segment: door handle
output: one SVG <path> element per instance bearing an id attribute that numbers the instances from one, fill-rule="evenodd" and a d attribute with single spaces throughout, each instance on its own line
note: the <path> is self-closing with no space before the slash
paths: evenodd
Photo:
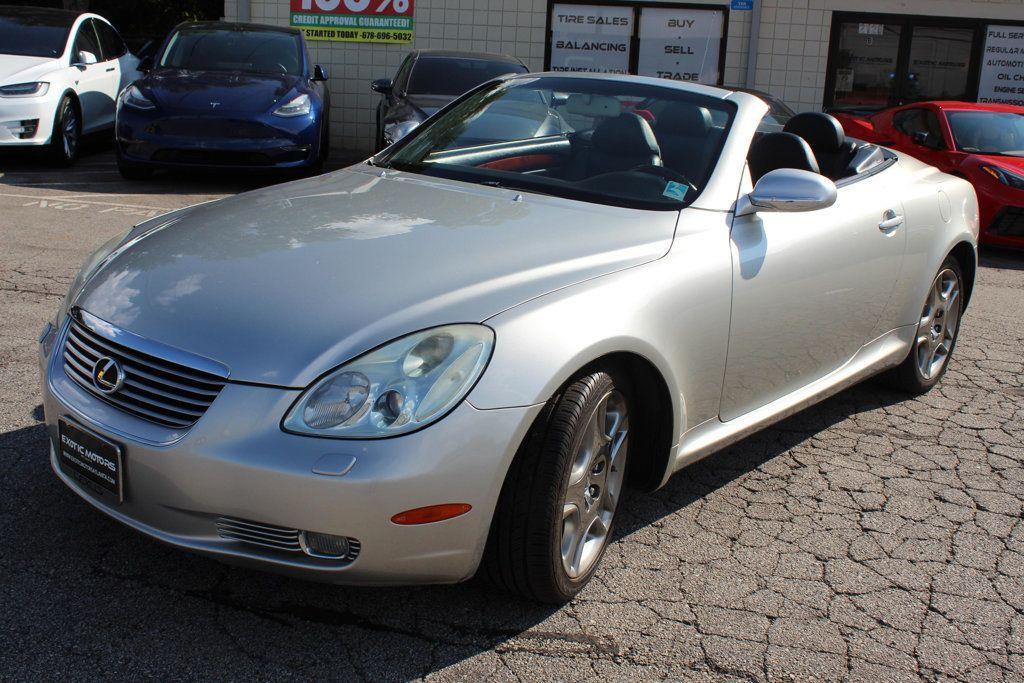
<path id="1" fill-rule="evenodd" d="M 890 209 L 884 212 L 883 219 L 878 226 L 881 231 L 887 231 L 895 229 L 901 226 L 904 221 L 904 217 L 896 213 L 895 211 Z"/>
<path id="2" fill-rule="evenodd" d="M 106 69 L 106 72 L 113 72 L 115 71 L 115 67 L 111 67 Z"/>

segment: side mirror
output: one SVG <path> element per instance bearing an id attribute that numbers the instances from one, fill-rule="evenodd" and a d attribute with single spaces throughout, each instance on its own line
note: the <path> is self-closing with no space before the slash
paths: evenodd
<path id="1" fill-rule="evenodd" d="M 383 78 L 385 79 L 377 79 L 371 83 L 371 89 L 375 92 L 386 95 L 392 92 L 393 84 L 391 79 Z"/>
<path id="2" fill-rule="evenodd" d="M 794 169 L 776 169 L 766 174 L 758 180 L 752 193 L 747 196 L 749 207 L 738 207 L 737 216 L 762 211 L 785 212 L 805 212 L 828 208 L 837 201 L 837 189 L 834 182 L 820 174 Z"/>
<path id="3" fill-rule="evenodd" d="M 329 77 L 327 71 L 320 65 L 315 65 L 313 73 L 312 81 L 327 81 Z"/>
<path id="4" fill-rule="evenodd" d="M 77 56 L 77 60 L 72 66 L 86 66 L 98 63 L 98 58 L 94 53 L 83 50 L 78 52 Z"/>
<path id="5" fill-rule="evenodd" d="M 913 143 L 930 149 L 941 149 L 942 145 L 941 140 L 937 139 L 931 134 L 925 131 L 917 131 L 912 136 Z"/>
<path id="6" fill-rule="evenodd" d="M 141 59 L 137 67 L 137 70 L 142 73 L 148 73 L 153 70 L 154 64 L 154 60 L 152 56 L 146 56 Z"/>

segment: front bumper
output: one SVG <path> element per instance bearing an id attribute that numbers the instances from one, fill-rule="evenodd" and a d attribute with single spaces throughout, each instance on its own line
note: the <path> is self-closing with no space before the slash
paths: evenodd
<path id="1" fill-rule="evenodd" d="M 973 183 L 978 196 L 980 211 L 981 231 L 978 240 L 985 245 L 1024 248 L 1024 193 L 1023 191 L 996 184 L 985 177 Z"/>
<path id="2" fill-rule="evenodd" d="M 383 585 L 457 582 L 473 576 L 482 555 L 495 505 L 508 465 L 541 406 L 479 411 L 466 402 L 436 425 L 412 434 L 384 440 L 341 441 L 286 434 L 278 425 L 299 391 L 228 383 L 203 417 L 183 436 L 125 414 L 89 394 L 68 378 L 60 360 L 63 338 L 54 330 L 40 343 L 43 399 L 54 471 L 65 484 L 99 510 L 130 527 L 165 543 L 229 562 L 331 583 Z M 58 418 L 65 418 L 124 446 L 124 501 L 121 505 L 98 495 L 62 470 L 53 447 L 58 438 Z M 359 557 L 351 561 L 328 560 L 257 546 L 220 536 L 216 524 L 222 516 L 266 525 L 345 536 L 360 541 Z M 403 527 L 389 521 L 397 512 L 442 503 L 470 503 L 471 512 L 443 522 Z M 311 471 L 325 455 L 351 455 L 357 462 L 344 476 L 324 476 Z"/>
<path id="3" fill-rule="evenodd" d="M 149 112 L 126 109 L 122 105 L 118 112 L 116 128 L 118 153 L 123 161 L 136 165 L 157 168 L 194 168 L 283 169 L 304 167 L 316 163 L 320 154 L 319 122 L 315 116 L 283 118 L 270 115 L 250 117 L 244 115 L 202 116 L 186 113 Z"/>
<path id="4" fill-rule="evenodd" d="M 46 145 L 50 139 L 57 104 L 48 95 L 41 97 L 18 98 L 6 97 L 0 98 L 0 148 L 17 147 L 29 147 Z M 23 129 L 27 122 L 34 122 L 35 132 L 31 137 L 20 137 L 18 130 Z"/>

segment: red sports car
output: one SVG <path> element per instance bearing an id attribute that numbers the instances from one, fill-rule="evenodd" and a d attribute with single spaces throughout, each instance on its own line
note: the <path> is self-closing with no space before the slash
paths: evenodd
<path id="1" fill-rule="evenodd" d="M 864 118 L 842 113 L 835 114 L 849 136 L 890 147 L 915 157 L 948 173 L 966 178 L 972 183 L 977 193 L 980 207 L 981 241 L 988 244 L 1024 248 L 1024 106 L 937 101 L 922 102 L 885 110 Z"/>

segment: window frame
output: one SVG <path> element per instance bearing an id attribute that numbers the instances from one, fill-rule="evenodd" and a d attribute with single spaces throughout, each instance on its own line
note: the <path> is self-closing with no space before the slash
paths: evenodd
<path id="1" fill-rule="evenodd" d="M 415 62 L 418 58 L 418 53 L 409 53 L 403 60 L 396 71 L 392 87 L 393 92 L 398 96 L 405 96 L 407 87 Z"/>
<path id="2" fill-rule="evenodd" d="M 83 31 L 90 30 L 95 41 L 96 49 L 95 53 L 98 63 L 104 61 L 103 57 L 102 44 L 100 41 L 98 33 L 93 24 L 95 20 L 91 17 L 86 17 L 80 24 L 71 42 L 71 49 L 70 60 L 71 64 L 75 64 L 78 58 L 78 54 L 82 51 L 78 46 L 78 42 L 82 35 Z"/>
<path id="3" fill-rule="evenodd" d="M 936 151 L 941 151 L 949 149 L 949 143 L 943 130 L 942 121 L 936 112 L 926 106 L 911 106 L 894 113 L 892 124 L 893 129 L 913 140 L 914 135 L 919 132 L 923 132 L 929 135 L 936 136 L 940 146 L 928 145 L 923 146 Z M 912 113 L 920 117 L 922 125 L 920 129 L 909 132 L 898 123 L 898 119 Z"/>
<path id="4" fill-rule="evenodd" d="M 128 53 L 128 49 L 126 44 L 120 34 L 112 24 L 101 19 L 93 18 L 94 24 L 94 29 L 100 44 L 100 47 L 103 52 L 103 57 L 102 61 L 110 61 L 119 59 Z M 120 44 L 121 52 L 114 54 L 108 55 L 105 46 L 102 33 L 100 26 L 106 27 L 117 41 Z"/>
<path id="5" fill-rule="evenodd" d="M 498 171 L 478 169 L 473 171 L 463 171 L 457 166 L 446 167 L 440 164 L 429 169 L 431 173 L 425 173 L 426 168 L 409 169 L 395 168 L 413 174 L 457 180 L 480 185 L 482 175 L 490 174 L 505 188 L 552 195 L 561 198 L 601 205 L 613 206 L 637 210 L 660 211 L 680 211 L 690 207 L 703 193 L 722 164 L 726 162 L 723 154 L 739 112 L 739 106 L 732 100 L 721 99 L 723 108 L 732 110 L 713 154 L 713 160 L 703 184 L 692 198 L 684 204 L 678 206 L 617 196 L 603 195 L 596 191 L 582 190 L 561 186 L 558 193 L 546 192 L 540 188 L 521 185 L 517 178 L 508 178 Z M 520 78 L 529 78 L 535 74 L 504 75 L 479 85 L 446 105 L 430 118 L 428 123 L 419 127 L 396 143 L 379 152 L 368 160 L 368 165 L 389 168 L 392 161 L 447 113 L 456 108 L 485 89 Z M 643 87 L 672 89 L 671 81 L 666 86 L 648 85 Z M 709 96 L 683 91 L 686 95 L 700 98 Z M 556 74 L 542 76 L 542 78 L 557 79 L 563 77 Z"/>

